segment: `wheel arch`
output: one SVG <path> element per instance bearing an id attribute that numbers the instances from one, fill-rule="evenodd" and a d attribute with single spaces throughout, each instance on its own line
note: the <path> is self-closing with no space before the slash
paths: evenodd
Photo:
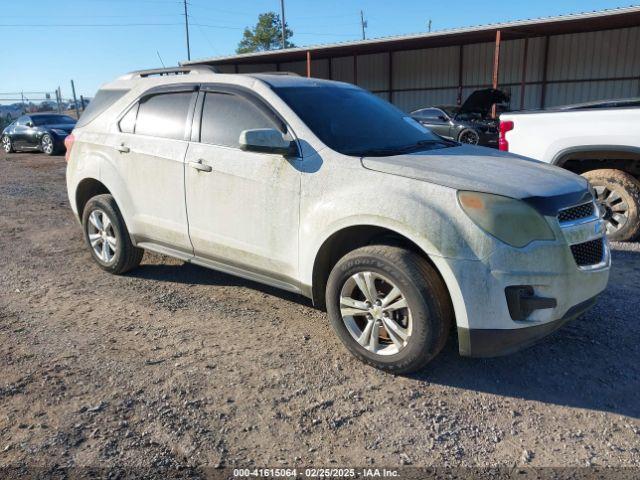
<path id="1" fill-rule="evenodd" d="M 328 278 L 331 271 L 339 259 L 351 251 L 366 245 L 381 244 L 401 246 L 414 252 L 426 259 L 442 279 L 453 306 L 456 318 L 460 315 L 466 318 L 466 312 L 459 287 L 452 272 L 444 261 L 437 257 L 432 257 L 414 240 L 407 235 L 389 227 L 369 224 L 357 224 L 343 227 L 332 233 L 324 239 L 314 258 L 312 273 L 312 284 L 309 292 L 314 304 L 319 308 L 325 308 L 325 292 Z"/>
<path id="2" fill-rule="evenodd" d="M 566 148 L 556 153 L 550 163 L 557 166 L 564 168 L 578 174 L 593 170 L 608 168 L 620 170 L 630 174 L 638 178 L 640 177 L 640 147 L 620 145 L 586 145 Z"/>
<path id="3" fill-rule="evenodd" d="M 80 181 L 76 188 L 75 195 L 75 201 L 79 219 L 82 219 L 85 206 L 90 199 L 101 194 L 111 194 L 111 191 L 100 181 L 94 178 L 85 178 Z"/>

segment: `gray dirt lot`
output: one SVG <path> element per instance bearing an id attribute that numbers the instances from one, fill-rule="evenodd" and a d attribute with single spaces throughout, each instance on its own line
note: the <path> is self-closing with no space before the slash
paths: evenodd
<path id="1" fill-rule="evenodd" d="M 305 299 L 154 254 L 146 254 L 140 269 L 119 278 L 104 273 L 91 260 L 67 201 L 62 157 L 49 158 L 39 154 L 14 154 L 0 158 L 0 465 L 194 466 L 397 466 L 409 463 L 420 466 L 550 465 L 555 466 L 640 466 L 640 320 L 638 296 L 640 289 L 640 251 L 637 244 L 616 249 L 610 286 L 591 312 L 530 349 L 508 357 L 481 360 L 458 357 L 453 336 L 443 354 L 418 375 L 396 378 L 360 364 L 344 350 L 331 330 L 325 314 L 312 308 Z"/>

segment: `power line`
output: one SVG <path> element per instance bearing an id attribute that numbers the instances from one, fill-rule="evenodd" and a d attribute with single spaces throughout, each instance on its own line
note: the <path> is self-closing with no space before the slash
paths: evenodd
<path id="1" fill-rule="evenodd" d="M 26 27 L 51 27 L 55 28 L 59 27 L 63 28 L 78 27 L 126 27 L 149 26 L 175 26 L 184 25 L 181 23 L 133 23 L 111 24 L 42 24 L 0 24 L 0 27 L 6 27 L 10 28 L 13 27 L 19 28 Z"/>

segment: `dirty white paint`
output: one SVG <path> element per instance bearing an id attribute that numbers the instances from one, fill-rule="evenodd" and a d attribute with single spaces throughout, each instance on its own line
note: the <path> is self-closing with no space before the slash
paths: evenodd
<path id="1" fill-rule="evenodd" d="M 452 299 L 458 327 L 488 329 L 517 329 L 561 318 L 569 308 L 604 290 L 608 278 L 609 262 L 597 271 L 578 270 L 556 218 L 546 218 L 555 233 L 554 241 L 535 241 L 523 248 L 512 248 L 486 233 L 473 223 L 458 205 L 458 189 L 487 192 L 516 198 L 553 195 L 584 190 L 586 181 L 564 170 L 491 150 L 467 146 L 387 158 L 359 158 L 342 155 L 326 147 L 266 84 L 250 75 L 200 74 L 171 77 L 116 81 L 111 85 L 133 87 L 130 93 L 111 106 L 100 117 L 74 132 L 76 141 L 68 168 L 68 192 L 74 211 L 76 185 L 84 178 L 97 178 L 113 193 L 134 239 L 148 248 L 296 291 L 309 291 L 316 254 L 327 238 L 346 227 L 373 224 L 396 232 L 417 244 L 440 271 Z M 115 120 L 137 96 L 152 86 L 168 83 L 192 82 L 241 85 L 251 89 L 283 117 L 300 148 L 300 157 L 287 159 L 275 155 L 244 152 L 238 149 L 143 137 L 134 140 L 118 132 Z M 558 298 L 558 307 L 536 312 L 528 322 L 513 322 L 509 316 L 503 288 L 510 285 L 533 285 L 537 294 Z M 141 164 L 124 166 L 122 156 L 113 147 L 125 141 L 148 157 L 128 156 L 127 161 Z M 210 174 L 188 168 L 188 162 L 201 158 L 213 168 Z M 307 79 L 279 77 L 279 82 L 305 83 Z"/>

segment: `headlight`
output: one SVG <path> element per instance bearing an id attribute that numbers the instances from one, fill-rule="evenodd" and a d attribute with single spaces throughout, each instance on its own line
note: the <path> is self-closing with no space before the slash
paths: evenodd
<path id="1" fill-rule="evenodd" d="M 465 191 L 458 191 L 458 200 L 463 210 L 475 224 L 488 233 L 508 244 L 515 247 L 523 247 L 535 240 L 555 240 L 553 232 L 543 216 L 532 207 L 522 201 L 503 196 L 484 193 Z"/>
<path id="2" fill-rule="evenodd" d="M 67 136 L 68 134 L 65 130 L 57 129 L 52 129 L 51 131 L 56 134 L 59 135 L 63 136 Z"/>

